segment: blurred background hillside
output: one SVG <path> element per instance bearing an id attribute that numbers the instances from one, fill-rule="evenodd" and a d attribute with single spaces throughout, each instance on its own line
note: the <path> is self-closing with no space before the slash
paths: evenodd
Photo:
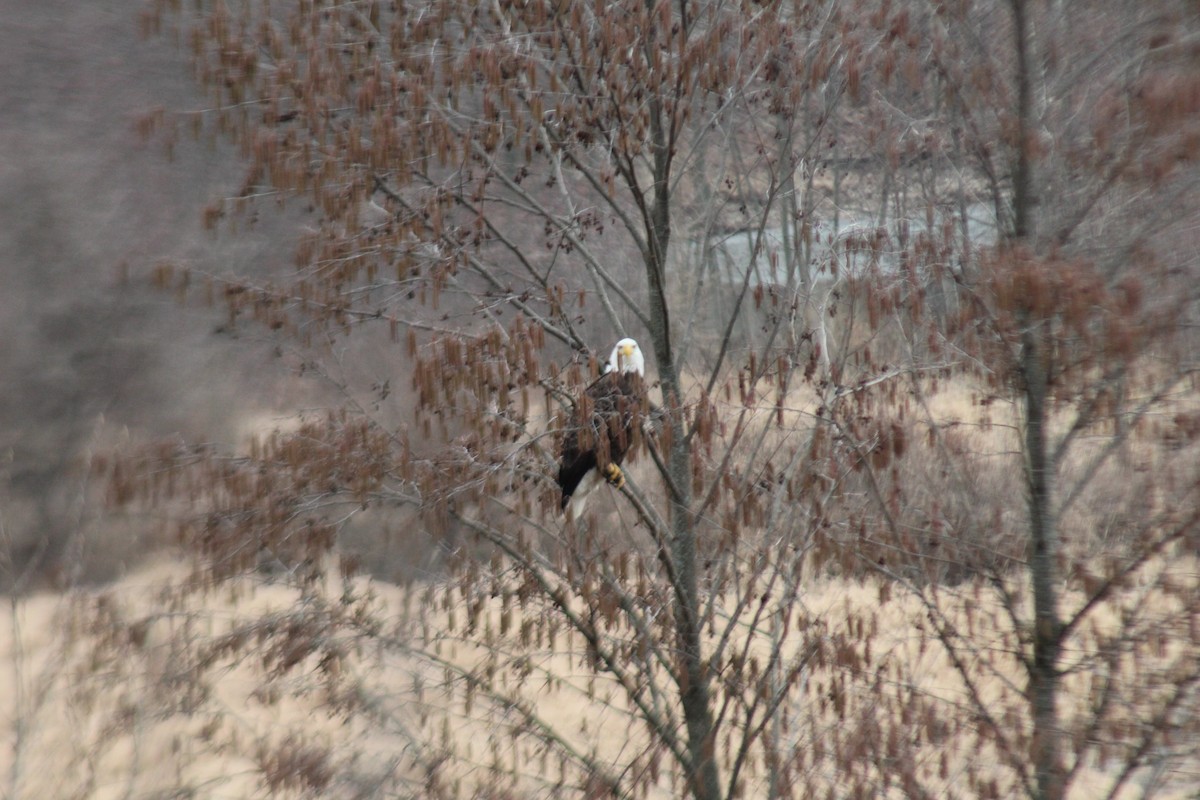
<path id="1" fill-rule="evenodd" d="M 96 520 L 84 465 L 91 452 L 121 438 L 142 439 L 171 435 L 229 441 L 238 437 L 246 415 L 270 413 L 278 386 L 262 371 L 264 348 L 232 346 L 229 335 L 214 334 L 221 322 L 220 311 L 180 305 L 149 286 L 155 263 L 168 260 L 200 269 L 243 270 L 290 260 L 291 247 L 265 232 L 219 239 L 203 228 L 201 214 L 206 203 L 237 186 L 237 160 L 222 155 L 223 144 L 196 142 L 182 135 L 169 154 L 163 137 L 140 137 L 136 122 L 156 108 L 201 109 L 202 103 L 172 42 L 141 38 L 138 29 L 139 0 L 4 0 L 0 40 L 0 297 L 0 521 L 3 587 L 106 579 L 119 573 L 144 542 L 132 520 Z"/>

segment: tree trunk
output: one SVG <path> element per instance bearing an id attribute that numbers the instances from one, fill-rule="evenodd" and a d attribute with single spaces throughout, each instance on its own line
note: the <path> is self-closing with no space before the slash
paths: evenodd
<path id="1" fill-rule="evenodd" d="M 1053 471 L 1047 447 L 1049 353 L 1039 319 L 1026 315 L 1020 360 L 1025 406 L 1025 439 L 1030 545 L 1029 565 L 1034 605 L 1034 623 L 1028 693 L 1033 727 L 1032 749 L 1035 771 L 1035 790 L 1038 800 L 1061 800 L 1065 790 L 1057 700 L 1060 684 L 1061 628 L 1058 606 L 1058 530 L 1052 509 Z M 1014 170 L 1014 240 L 1028 245 L 1036 237 L 1031 229 L 1033 208 L 1037 204 L 1030 138 L 1033 134 L 1032 81 L 1030 49 L 1031 33 L 1025 0 L 1011 0 L 1015 40 L 1018 126 Z"/>
<path id="2" fill-rule="evenodd" d="M 1043 344 L 1039 330 L 1027 330 L 1024 336 L 1022 359 L 1025 400 L 1025 435 L 1031 550 L 1029 559 L 1035 615 L 1033 638 L 1033 657 L 1030 669 L 1029 692 L 1033 725 L 1032 747 L 1035 761 L 1036 792 L 1039 800 L 1060 800 L 1064 790 L 1057 702 L 1060 680 L 1059 670 L 1061 626 L 1058 614 L 1058 538 L 1056 524 L 1051 507 L 1052 491 L 1052 467 L 1049 463 L 1046 439 L 1047 409 L 1047 369 Z"/>
<path id="3" fill-rule="evenodd" d="M 669 427 L 668 476 L 675 490 L 671 495 L 672 558 L 677 582 L 674 614 L 679 656 L 677 677 L 687 732 L 691 791 L 698 800 L 720 800 L 720 777 L 713 754 L 714 725 L 710 694 L 710 679 L 701 646 L 700 604 L 697 585 L 695 529 L 690 511 L 691 462 L 690 445 L 685 432 L 678 368 L 674 361 L 666 288 L 667 253 L 670 240 L 670 177 L 672 146 L 661 101 L 651 99 L 650 125 L 654 160 L 654 182 L 649 219 L 647 268 L 650 303 L 650 323 L 666 413 L 664 424 Z"/>

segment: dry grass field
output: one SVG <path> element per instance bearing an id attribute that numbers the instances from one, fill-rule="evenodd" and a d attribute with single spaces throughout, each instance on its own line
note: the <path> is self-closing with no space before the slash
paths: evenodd
<path id="1" fill-rule="evenodd" d="M 552 797 L 579 776 L 536 738 L 512 737 L 513 713 L 493 701 L 482 682 L 474 692 L 445 686 L 447 676 L 486 675 L 496 693 L 519 699 L 561 737 L 564 746 L 626 768 L 658 769 L 646 751 L 646 735 L 607 680 L 586 669 L 582 643 L 566 634 L 521 645 L 515 633 L 500 638 L 501 625 L 521 629 L 520 611 L 505 624 L 500 600 L 484 609 L 474 637 L 464 637 L 464 608 L 443 609 L 440 597 L 455 598 L 454 587 L 421 588 L 404 589 L 360 578 L 300 593 L 259 580 L 237 582 L 210 594 L 181 593 L 189 574 L 180 564 L 162 563 L 139 571 L 106 590 L 32 597 L 9 604 L 0 631 L 0 699 L 4 730 L 0 767 L 5 796 L 12 798 L 289 797 L 370 797 L 387 787 L 404 796 Z M 874 671 L 847 671 L 835 663 L 813 664 L 787 715 L 787 731 L 808 755 L 794 766 L 794 796 L 834 790 L 844 778 L 832 769 L 829 756 L 836 746 L 860 747 L 866 774 L 876 768 L 878 749 L 888 747 L 913 759 L 931 796 L 963 796 L 955 790 L 967 772 L 997 774 L 999 797 L 1011 794 L 998 754 L 978 744 L 960 679 L 933 635 L 921 599 L 876 583 L 817 580 L 803 592 L 804 611 L 825 637 L 870 650 Z M 969 666 L 990 709 L 1013 709 L 1023 682 L 994 592 L 975 586 L 937 597 L 950 620 L 962 625 L 975 660 Z M 335 664 L 311 655 L 282 671 L 280 655 L 254 647 L 252 632 L 266 625 L 286 625 L 290 615 L 311 604 L 343 605 L 350 594 L 352 606 L 380 622 L 375 647 L 348 644 Z M 1135 586 L 1071 641 L 1069 661 L 1079 665 L 1096 656 L 1105 626 L 1117 624 L 1118 605 L 1171 602 L 1141 595 Z M 1152 670 L 1179 657 L 1171 642 L 1145 642 L 1127 655 L 1128 669 Z M 1098 762 L 1082 768 L 1071 796 L 1080 800 L 1103 796 L 1114 774 Z M 944 713 L 941 740 L 924 740 L 905 729 L 915 714 Z M 1085 713 L 1091 688 L 1086 670 L 1070 679 L 1065 714 Z M 1167 788 L 1158 797 L 1193 797 L 1200 765 L 1195 773 L 1153 776 Z M 1172 571 L 1180 580 L 1196 581 L 1198 566 L 1193 558 L 1149 565 L 1147 572 Z M 746 774 L 743 797 L 764 797 L 767 771 L 759 761 Z M 664 767 L 648 797 L 678 797 L 679 778 Z M 1144 796 L 1136 780 L 1119 797 Z M 424 648 L 433 659 L 416 657 L 408 646 Z M 490 639 L 507 643 L 489 650 L 478 643 Z M 904 796 L 897 785 L 875 796 Z M 228 640 L 234 630 L 242 630 L 241 647 Z"/>
<path id="2" fill-rule="evenodd" d="M 645 798 L 680 797 L 684 784 L 610 675 L 593 670 L 585 642 L 563 625 L 547 624 L 544 604 L 517 602 L 509 591 L 480 593 L 455 578 L 433 575 L 402 585 L 377 575 L 344 577 L 335 563 L 319 581 L 284 581 L 279 574 L 253 573 L 211 587 L 183 559 L 164 554 L 108 586 L 9 599 L 0 620 L 0 787 L 8 798 L 515 797 L 587 796 L 604 788 L 582 765 L 602 765 L 616 774 L 644 773 Z M 832 656 L 808 662 L 768 739 L 787 754 L 785 797 L 974 797 L 962 787 L 983 784 L 996 797 L 1016 796 L 1020 789 L 979 708 L 1021 740 L 1029 725 L 1016 633 L 998 588 L 969 570 L 950 582 L 908 583 L 834 572 L 805 576 L 796 606 L 766 609 L 790 633 L 786 658 L 819 641 Z M 1192 617 L 1181 605 L 1200 582 L 1200 562 L 1183 547 L 1172 547 L 1147 562 L 1090 613 L 1065 644 L 1062 718 L 1068 730 L 1082 730 L 1107 684 L 1121 686 L 1113 719 L 1130 736 L 1156 722 L 1153 715 L 1178 678 L 1195 671 L 1194 632 L 1175 628 Z M 984 403 L 970 386 L 923 386 L 902 402 L 913 445 L 890 479 L 949 495 L 965 481 L 981 509 L 945 507 L 961 534 L 981 537 L 970 547 L 1003 549 L 988 508 L 1014 504 L 1021 490 L 1011 465 L 1018 411 L 1006 403 Z M 1118 519 L 1114 497 L 1152 519 L 1169 495 L 1146 478 L 1189 452 L 1155 448 L 1192 402 L 1187 394 L 1175 401 L 1177 413 L 1149 420 L 1114 465 L 1103 468 L 1064 522 L 1065 547 L 1086 565 L 1065 585 L 1060 608 L 1065 619 L 1085 603 L 1089 584 L 1104 575 L 1130 526 Z M 1138 769 L 1115 797 L 1195 797 L 1200 761 L 1176 759 L 1172 767 Z M 1071 798 L 1105 797 L 1120 773 L 1123 748 L 1097 740 L 1073 776 Z M 788 434 L 810 430 L 815 396 L 792 392 L 784 419 L 759 446 L 774 447 Z M 752 752 L 739 783 L 742 797 L 764 797 L 780 768 L 763 751 Z M 743 663 L 765 663 L 772 640 L 762 627 L 751 636 L 741 617 L 730 635 Z M 1028 591 L 1018 568 L 1003 587 L 1020 617 L 1030 618 Z M 1079 475 L 1106 438 L 1100 431 L 1063 470 L 1066 480 Z M 714 747 L 726 773 L 735 754 L 737 725 L 731 721 Z M 714 647 L 736 599 L 720 599 L 705 646 Z M 595 513 L 622 523 L 618 504 L 603 502 Z M 651 466 L 643 461 L 630 471 L 651 488 Z M 752 429 L 778 422 L 769 411 L 751 415 Z M 942 457 L 952 454 L 961 473 L 947 478 Z M 952 630 L 955 662 L 944 644 Z M 1171 713 L 1195 715 L 1187 703 Z"/>

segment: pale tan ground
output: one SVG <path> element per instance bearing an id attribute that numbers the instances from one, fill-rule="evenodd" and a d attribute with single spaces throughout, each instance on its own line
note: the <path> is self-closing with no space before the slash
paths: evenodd
<path id="1" fill-rule="evenodd" d="M 167 607 L 158 587 L 187 576 L 181 565 L 166 563 L 141 570 L 106 592 L 38 596 L 7 606 L 0 632 L 0 712 L 4 738 L 0 753 L 0 790 L 8 798 L 138 798 L 151 797 L 260 798 L 268 795 L 258 768 L 263 754 L 287 741 L 328 753 L 334 779 L 319 796 L 371 796 L 370 785 L 390 774 L 410 781 L 407 791 L 420 796 L 424 767 L 406 757 L 418 741 L 458 760 L 438 773 L 443 789 L 458 781 L 464 797 L 474 785 L 503 785 L 519 796 L 553 796 L 559 761 L 531 742 L 516 744 L 504 732 L 505 717 L 479 695 L 468 701 L 461 689 L 449 694 L 439 685 L 444 669 L 420 664 L 402 653 L 359 652 L 347 658 L 342 668 L 360 692 L 381 702 L 380 719 L 329 715 L 326 677 L 311 659 L 263 692 L 253 648 L 239 664 L 222 663 L 214 669 L 213 693 L 199 702 L 192 717 L 172 709 L 185 687 L 162 694 L 163 681 L 185 658 L 171 643 L 188 636 L 193 646 L 217 639 L 238 619 L 296 607 L 295 592 L 266 585 L 223 590 L 149 626 L 136 647 L 114 648 L 123 658 L 96 657 L 93 647 L 106 635 L 103 627 L 78 627 L 100 609 L 114 617 L 132 618 Z M 844 721 L 838 721 L 819 701 L 838 672 L 834 666 L 814 668 L 792 711 L 796 734 L 817 739 L 851 732 L 857 719 L 908 686 L 955 704 L 963 701 L 962 685 L 931 638 L 919 602 L 897 590 L 885 599 L 878 584 L 818 581 L 807 590 L 804 605 L 834 633 L 861 624 L 869 631 L 874 660 L 885 674 L 880 697 L 869 681 L 851 681 Z M 623 714 L 625 705 L 606 677 L 592 678 L 578 654 L 579 641 L 560 633 L 553 643 L 527 649 L 533 669 L 521 688 L 498 657 L 496 688 L 523 696 L 573 747 L 595 752 L 602 761 L 627 762 L 642 751 L 646 735 Z M 439 600 L 431 606 L 399 589 L 356 579 L 355 591 L 374 593 L 370 606 L 392 621 L 421 614 L 435 633 L 452 625 Z M 987 750 L 966 752 L 952 742 L 923 750 L 930 786 L 952 787 L 966 767 L 987 771 L 998 757 Z M 973 603 L 972 641 L 982 653 L 1001 644 L 988 615 L 1000 615 L 987 591 L 942 597 L 950 610 Z M 1014 661 L 999 656 L 994 677 L 981 683 L 989 708 L 1010 704 L 1023 682 Z M 453 669 L 478 667 L 487 657 L 484 650 L 448 636 L 434 650 Z M 1111 778 L 1099 770 L 1084 770 L 1071 796 L 1080 800 L 1100 796 Z M 665 768 L 649 797 L 677 797 L 679 786 Z M 499 631 L 501 609 L 494 603 L 480 620 L 479 636 Z M 762 796 L 764 773 L 760 766 L 748 774 L 747 797 Z M 1163 797 L 1190 797 L 1186 775 L 1178 775 Z M 936 778 L 943 749 L 951 755 L 949 775 L 943 782 Z M 1196 564 L 1173 564 L 1181 579 L 1196 580 Z M 464 610 L 455 608 L 454 630 L 462 632 Z M 284 787 L 279 796 L 304 796 L 302 789 Z M 1121 797 L 1140 797 L 1135 780 Z M 1071 714 L 1081 699 L 1077 695 L 1064 704 Z M 1081 653 L 1089 647 L 1086 637 L 1074 643 Z M 950 616 L 966 627 L 966 617 L 952 610 Z M 837 786 L 836 774 L 823 777 Z M 330 585 L 330 598 L 342 590 Z"/>
<path id="2" fill-rule="evenodd" d="M 539 635 L 526 647 L 514 641 L 524 619 L 516 608 L 508 611 L 509 639 L 499 637 L 505 613 L 496 599 L 486 604 L 471 643 L 464 632 L 468 614 L 460 592 L 452 585 L 406 589 L 357 577 L 349 584 L 393 646 L 348 647 L 333 674 L 310 656 L 281 678 L 263 680 L 262 657 L 253 636 L 236 656 L 217 652 L 204 671 L 188 672 L 206 649 L 238 626 L 323 601 L 335 606 L 345 587 L 333 579 L 309 600 L 260 576 L 206 594 L 182 595 L 177 589 L 189 580 L 186 565 L 167 560 L 140 569 L 109 588 L 65 594 L 41 594 L 3 605 L 0 617 L 0 796 L 8 798 L 149 798 L 371 797 L 390 786 L 394 796 L 470 795 L 481 786 L 515 796 L 557 796 L 558 781 L 578 779 L 537 741 L 515 739 L 507 732 L 516 716 L 488 702 L 485 692 L 445 688 L 445 677 L 493 673 L 496 692 L 519 697 L 566 745 L 603 763 L 646 768 L 647 735 L 609 675 L 594 676 L 586 665 L 581 641 L 560 629 L 553 641 Z M 872 674 L 851 674 L 834 663 L 811 667 L 788 709 L 792 739 L 807 759 L 801 772 L 816 786 L 839 789 L 844 778 L 828 760 L 811 755 L 832 740 L 863 736 L 917 738 L 912 754 L 917 772 L 934 795 L 963 792 L 965 772 L 995 773 L 1002 758 L 988 745 L 975 747 L 967 722 L 962 737 L 928 743 L 885 713 L 913 695 L 929 700 L 951 720 L 969 718 L 962 681 L 950 666 L 918 598 L 898 587 L 823 578 L 806 584 L 801 605 L 828 637 L 846 636 L 860 652 L 870 643 Z M 992 591 L 965 586 L 939 594 L 938 605 L 968 640 L 966 649 L 984 704 L 998 714 L 1023 707 L 1024 677 L 1002 632 L 1010 629 Z M 904 391 L 907 417 L 918 431 L 931 418 L 939 421 L 945 444 L 979 456 L 1017 450 L 1013 404 L 981 405 L 979 392 L 957 383 L 923 397 Z M 1197 583 L 1200 565 L 1191 556 L 1152 563 L 1120 595 L 1125 606 L 1144 598 L 1153 613 L 1178 611 L 1152 588 L 1164 572 L 1185 586 Z M 773 410 L 757 408 L 747 421 L 754 430 L 776 425 L 779 437 L 809 431 L 818 398 L 807 388 L 790 392 L 780 427 Z M 1152 686 L 1164 665 L 1196 660 L 1183 642 L 1144 642 L 1125 668 Z M 1068 646 L 1068 664 L 1094 654 L 1098 636 L 1117 630 L 1115 605 L 1101 609 Z M 1073 785 L 1072 799 L 1084 800 L 1105 795 L 1116 765 L 1084 767 Z M 1062 715 L 1069 722 L 1085 711 L 1091 679 L 1086 672 L 1068 679 Z M 1162 797 L 1195 797 L 1200 763 L 1168 775 Z M 1101 481 L 1129 481 L 1124 466 L 1152 456 L 1153 448 L 1135 441 Z M 659 777 L 648 783 L 648 798 L 676 798 L 682 787 L 664 759 Z M 745 775 L 745 797 L 764 796 L 766 772 L 759 755 Z M 413 620 L 425 629 L 435 663 L 405 650 L 419 641 L 401 630 Z M 306 763 L 328 778 L 319 791 L 287 778 L 303 774 Z M 1082 501 L 1066 523 L 1083 529 L 1100 518 Z M 246 437 L 289 426 L 272 416 L 247 425 Z M 845 706 L 839 717 L 827 702 L 833 685 L 845 686 Z M 732 419 L 740 404 L 718 397 L 721 416 Z M 344 712 L 348 690 L 370 714 Z M 1119 797 L 1141 797 L 1140 776 Z M 1064 613 L 1079 605 L 1079 594 L 1065 594 Z M 130 633 L 125 624 L 151 617 L 155 620 Z M 728 770 L 725 741 L 718 742 L 718 761 Z M 748 649 L 761 657 L 769 644 L 764 639 Z M 283 780 L 269 788 L 263 766 Z M 481 639 L 503 643 L 492 652 L 479 645 Z M 1105 440 L 1081 447 L 1084 458 Z M 1008 724 L 1028 724 L 1019 712 Z M 1159 502 L 1147 496 L 1147 513 Z"/>

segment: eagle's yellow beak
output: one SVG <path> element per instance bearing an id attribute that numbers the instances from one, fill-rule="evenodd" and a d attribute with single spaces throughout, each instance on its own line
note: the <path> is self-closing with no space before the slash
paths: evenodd
<path id="1" fill-rule="evenodd" d="M 632 356 L 633 350 L 633 345 L 628 344 L 621 347 L 620 352 L 624 358 L 628 358 Z"/>

